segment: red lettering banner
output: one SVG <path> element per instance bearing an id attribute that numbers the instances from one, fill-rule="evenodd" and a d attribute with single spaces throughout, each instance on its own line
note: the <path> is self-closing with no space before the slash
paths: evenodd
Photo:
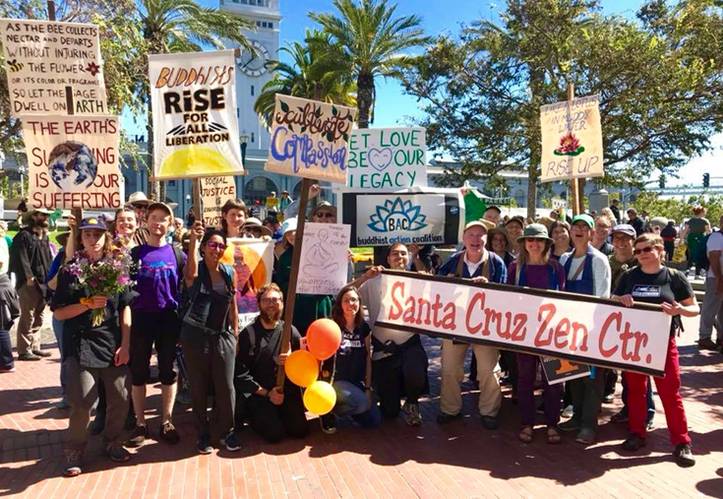
<path id="1" fill-rule="evenodd" d="M 627 308 L 609 300 L 569 293 L 539 290 L 494 284 L 477 284 L 461 279 L 387 270 L 381 275 L 381 306 L 376 324 L 388 328 L 496 346 L 501 348 L 571 360 L 578 362 L 662 376 L 664 371 L 671 320 L 658 305 L 640 304 Z"/>

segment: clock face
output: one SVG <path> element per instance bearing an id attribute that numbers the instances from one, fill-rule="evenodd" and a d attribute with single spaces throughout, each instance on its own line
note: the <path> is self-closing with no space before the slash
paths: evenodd
<path id="1" fill-rule="evenodd" d="M 261 76 L 268 71 L 269 53 L 264 45 L 256 41 L 251 41 L 251 45 L 255 48 L 256 53 L 249 50 L 242 49 L 242 54 L 238 62 L 239 69 L 248 76 L 255 77 Z"/>

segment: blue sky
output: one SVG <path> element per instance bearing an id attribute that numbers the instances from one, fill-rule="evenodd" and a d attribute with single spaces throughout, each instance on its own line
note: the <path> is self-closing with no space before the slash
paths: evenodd
<path id="1" fill-rule="evenodd" d="M 498 20 L 498 9 L 504 8 L 505 1 L 473 0 L 397 0 L 397 14 L 402 15 L 416 14 L 422 18 L 422 26 L 428 35 L 438 35 L 442 33 L 458 33 L 461 25 L 483 18 L 489 20 Z M 374 127 L 396 126 L 409 124 L 411 117 L 419 116 L 418 104 L 414 98 L 405 95 L 400 85 L 392 80 L 379 80 L 377 87 L 377 100 Z M 281 40 L 282 46 L 288 42 L 303 40 L 305 30 L 315 25 L 308 17 L 309 12 L 318 12 L 329 11 L 333 9 L 331 0 L 280 0 L 283 19 L 281 25 Z M 714 149 L 700 158 L 695 158 L 680 171 L 681 180 L 670 179 L 667 185 L 686 184 L 701 185 L 703 172 L 709 171 L 712 177 L 720 174 L 720 165 L 723 160 L 723 137 L 719 135 L 713 139 Z M 618 15 L 626 17 L 634 17 L 636 11 L 643 2 L 639 0 L 602 0 L 603 13 L 610 15 Z M 218 7 L 218 0 L 201 0 L 202 4 L 211 7 Z M 713 185 L 723 184 L 723 176 L 718 181 L 712 180 Z"/>

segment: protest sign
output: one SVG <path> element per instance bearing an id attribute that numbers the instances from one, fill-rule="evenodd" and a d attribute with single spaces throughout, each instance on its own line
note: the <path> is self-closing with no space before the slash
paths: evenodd
<path id="1" fill-rule="evenodd" d="M 234 266 L 236 278 L 236 299 L 238 310 L 240 327 L 244 327 L 255 319 L 259 311 L 256 298 L 257 290 L 271 282 L 273 263 L 273 240 L 237 238 L 227 238 L 228 247 L 224 255 L 223 261 Z"/>
<path id="2" fill-rule="evenodd" d="M 336 295 L 341 288 L 348 282 L 348 254 L 351 229 L 350 225 L 306 222 L 301 249 L 301 258 L 296 291 L 301 294 L 324 295 Z"/>
<path id="3" fill-rule="evenodd" d="M 541 361 L 543 372 L 549 384 L 555 384 L 583 377 L 589 376 L 591 371 L 589 366 L 586 364 L 573 363 L 563 359 L 545 356 L 541 356 Z"/>
<path id="4" fill-rule="evenodd" d="M 90 209 L 121 208 L 124 199 L 123 178 L 118 168 L 120 128 L 119 119 L 114 116 L 81 117 L 69 116 L 26 116 L 21 120 L 28 164 L 29 204 L 32 208 Z"/>
<path id="5" fill-rule="evenodd" d="M 353 108 L 277 94 L 275 108 L 272 119 L 271 141 L 268 159 L 265 166 L 266 171 L 336 183 L 345 184 L 348 164 L 348 145 L 356 112 Z"/>
<path id="6" fill-rule="evenodd" d="M 224 51 L 149 55 L 149 77 L 150 81 L 154 131 L 154 160 L 153 175 L 155 179 L 173 179 L 220 175 L 237 175 L 243 173 L 238 127 L 236 99 L 235 58 L 233 49 Z"/>
<path id="7" fill-rule="evenodd" d="M 641 304 L 628 308 L 610 301 L 589 296 L 491 284 L 478 284 L 462 279 L 394 271 L 383 271 L 381 284 L 382 294 L 377 326 L 483 344 L 534 354 L 552 356 L 577 362 L 617 368 L 660 376 L 664 373 L 671 320 L 657 305 Z"/>
<path id="8" fill-rule="evenodd" d="M 90 24 L 85 24 L 19 19 L 0 19 L 0 35 L 2 42 L 12 115 L 103 115 L 108 113 L 97 26 Z"/>
<path id="9" fill-rule="evenodd" d="M 236 188 L 234 176 L 219 176 L 217 177 L 202 177 L 200 180 L 200 194 L 203 220 L 206 227 L 216 227 L 220 225 L 221 217 L 221 210 L 226 201 L 230 199 L 236 199 Z"/>
<path id="10" fill-rule="evenodd" d="M 427 187 L 426 146 L 426 129 L 419 127 L 414 128 L 390 128 L 353 130 L 349 143 L 349 153 L 347 187 L 356 190 L 393 191 L 414 186 Z"/>
<path id="11" fill-rule="evenodd" d="M 396 242 L 408 244 L 455 244 L 460 240 L 464 217 L 464 204 L 459 190 L 451 189 L 414 188 L 398 192 L 382 194 L 342 193 L 341 221 L 352 226 L 351 233 L 351 246 L 387 246 Z"/>
<path id="12" fill-rule="evenodd" d="M 573 99 L 568 108 L 568 102 L 561 102 L 540 107 L 540 113 L 542 152 L 541 162 L 542 168 L 541 182 L 545 182 L 575 178 L 604 176 L 602 135 L 599 110 L 598 95 Z"/>

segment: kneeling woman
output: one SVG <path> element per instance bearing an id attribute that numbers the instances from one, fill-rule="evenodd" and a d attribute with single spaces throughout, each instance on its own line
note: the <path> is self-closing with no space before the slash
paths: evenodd
<path id="1" fill-rule="evenodd" d="M 377 427 L 381 421 L 381 414 L 372 397 L 371 386 L 371 330 L 363 319 L 360 298 L 356 287 L 347 284 L 338 294 L 332 310 L 332 318 L 339 326 L 342 332 L 341 346 L 335 356 L 325 363 L 323 370 L 329 369 L 337 397 L 337 401 L 331 413 L 320 418 L 323 432 L 334 433 L 336 429 L 336 417 L 350 416 L 363 427 Z"/>
<path id="2" fill-rule="evenodd" d="M 238 331 L 238 317 L 235 298 L 235 277 L 233 267 L 219 262 L 226 248 L 226 237 L 220 230 L 205 231 L 201 222 L 197 220 L 191 230 L 188 259 L 184 272 L 186 291 L 180 338 L 191 388 L 192 406 L 198 431 L 197 450 L 203 454 L 211 453 L 209 420 L 207 412 L 207 400 L 212 386 L 215 399 L 215 407 L 222 444 L 230 451 L 238 451 L 241 447 L 233 428 L 234 418 L 234 404 L 233 377 Z M 198 262 L 199 239 L 202 261 Z"/>
<path id="3" fill-rule="evenodd" d="M 121 444 L 121 435 L 128 410 L 128 394 L 127 383 L 131 317 L 129 305 L 132 295 L 131 291 L 110 296 L 95 296 L 87 297 L 79 285 L 79 276 L 71 270 L 79 258 L 87 259 L 90 263 L 98 262 L 112 250 L 110 236 L 104 224 L 94 217 L 82 221 L 79 227 L 81 243 L 84 249 L 60 272 L 57 287 L 51 305 L 56 320 L 64 321 L 62 336 L 63 367 L 67 381 L 66 392 L 71 409 L 65 452 L 66 458 L 65 476 L 75 476 L 81 473 L 81 461 L 88 438 L 88 426 L 91 410 L 101 384 L 105 391 L 107 403 L 107 417 L 103 435 L 106 453 L 113 462 L 125 462 L 131 457 Z M 92 310 L 104 310 L 103 322 L 96 326 L 92 318 Z"/>
<path id="4" fill-rule="evenodd" d="M 559 263 L 548 256 L 553 242 L 548 236 L 546 227 L 541 224 L 530 224 L 524 230 L 523 235 L 518 238 L 520 251 L 517 261 L 510 264 L 508 275 L 508 284 L 548 290 L 565 290 L 565 271 Z M 517 353 L 518 378 L 517 393 L 522 422 L 522 427 L 518 436 L 521 441 L 528 443 L 532 441 L 536 411 L 534 401 L 534 385 L 539 364 L 539 356 L 521 353 Z M 562 390 L 561 384 L 549 385 L 543 374 L 543 393 L 545 420 L 547 425 L 547 443 L 556 444 L 560 442 L 560 436 L 557 427 L 559 421 Z"/>
<path id="5" fill-rule="evenodd" d="M 680 316 L 692 317 L 698 315 L 699 309 L 692 287 L 682 272 L 663 266 L 661 262 L 665 254 L 663 239 L 658 235 L 646 233 L 635 239 L 634 250 L 639 266 L 628 271 L 621 276 L 611 298 L 629 307 L 637 301 L 660 304 L 664 313 L 672 316 L 671 327 L 669 335 L 664 377 L 655 379 L 657 390 L 663 404 L 671 442 L 675 446 L 673 454 L 679 466 L 693 466 L 695 462 L 692 452 L 687 421 L 680 392 L 681 383 L 678 351 L 675 339 L 676 334 L 682 327 Z M 622 445 L 623 449 L 630 451 L 638 450 L 646 444 L 646 430 L 647 408 L 646 399 L 648 376 L 631 372 L 624 372 L 623 376 L 627 385 L 627 399 L 630 435 Z"/>

